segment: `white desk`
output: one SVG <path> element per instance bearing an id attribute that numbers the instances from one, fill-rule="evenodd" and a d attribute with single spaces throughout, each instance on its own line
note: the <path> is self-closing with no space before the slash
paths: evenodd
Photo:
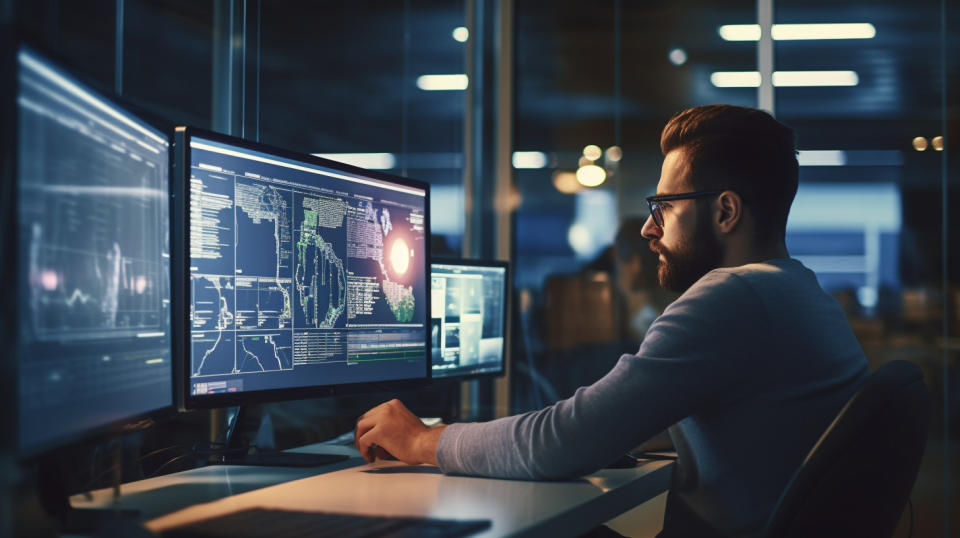
<path id="1" fill-rule="evenodd" d="M 607 521 L 666 490 L 669 484 L 671 463 L 655 461 L 633 469 L 604 470 L 577 480 L 562 482 L 540 482 L 445 476 L 432 466 L 407 466 L 398 462 L 364 463 L 353 448 L 323 446 L 324 452 L 342 451 L 356 456 L 348 461 L 317 469 L 292 469 L 214 466 L 124 485 L 121 506 L 139 508 L 147 519 L 146 528 L 156 531 L 197 520 L 253 507 L 395 516 L 419 516 L 450 519 L 489 519 L 493 525 L 481 536 L 575 536 Z M 75 507 L 109 504 L 109 491 L 99 491 L 90 504 L 73 498 Z M 304 451 L 316 450 L 314 445 Z"/>

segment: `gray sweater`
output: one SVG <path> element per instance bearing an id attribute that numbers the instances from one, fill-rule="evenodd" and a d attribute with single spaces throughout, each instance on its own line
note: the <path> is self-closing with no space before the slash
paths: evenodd
<path id="1" fill-rule="evenodd" d="M 436 455 L 444 473 L 523 479 L 558 479 L 574 477 L 596 471 L 668 426 L 680 457 L 673 476 L 665 521 L 696 518 L 723 535 L 751 534 L 762 527 L 790 477 L 840 408 L 870 374 L 865 358 L 838 304 L 821 289 L 814 274 L 794 259 L 777 259 L 762 263 L 712 270 L 691 287 L 653 323 L 636 355 L 623 355 L 606 377 L 545 409 L 483 423 L 452 424 L 442 433 Z"/>

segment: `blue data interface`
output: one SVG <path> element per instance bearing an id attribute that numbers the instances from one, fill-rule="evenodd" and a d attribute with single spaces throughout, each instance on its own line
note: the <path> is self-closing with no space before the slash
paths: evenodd
<path id="1" fill-rule="evenodd" d="M 431 299 L 432 377 L 450 377 L 490 373 L 501 373 L 503 369 L 506 308 L 506 268 L 434 263 L 431 270 Z"/>
<path id="2" fill-rule="evenodd" d="M 54 446 L 77 434 L 172 405 L 169 237 L 169 146 L 167 137 L 75 80 L 26 47 L 18 53 L 17 142 L 19 319 L 18 360 L 19 446 L 25 453 Z"/>
<path id="3" fill-rule="evenodd" d="M 190 140 L 190 318 L 191 328 L 190 391 L 193 396 L 212 394 L 423 378 L 427 376 L 425 190 L 333 169 L 193 136 Z"/>

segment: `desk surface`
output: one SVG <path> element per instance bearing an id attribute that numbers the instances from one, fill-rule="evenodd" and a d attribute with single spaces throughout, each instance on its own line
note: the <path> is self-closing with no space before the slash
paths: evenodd
<path id="1" fill-rule="evenodd" d="M 286 469 L 267 467 L 215 466 L 178 473 L 124 485 L 121 506 L 140 509 L 151 531 L 161 531 L 170 527 L 250 507 L 395 516 L 419 516 L 450 519 L 490 519 L 493 525 L 482 536 L 575 536 L 607 521 L 666 490 L 670 480 L 670 462 L 654 461 L 633 469 L 603 470 L 576 480 L 559 482 L 516 481 L 443 475 L 433 466 L 408 466 L 398 462 L 379 461 L 367 465 L 352 447 L 313 446 L 303 451 L 340 452 L 354 456 L 350 460 L 316 469 Z M 110 502 L 109 491 L 97 491 L 92 501 L 72 498 L 74 506 L 104 506 Z"/>

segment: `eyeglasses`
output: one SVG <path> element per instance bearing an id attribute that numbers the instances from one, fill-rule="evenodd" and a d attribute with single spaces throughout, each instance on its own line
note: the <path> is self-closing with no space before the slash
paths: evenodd
<path id="1" fill-rule="evenodd" d="M 652 196 L 646 198 L 650 214 L 656 225 L 662 228 L 664 225 L 663 215 L 661 203 L 667 201 L 699 198 L 718 195 L 725 191 L 719 190 L 712 190 L 710 191 L 701 191 L 677 194 Z"/>

